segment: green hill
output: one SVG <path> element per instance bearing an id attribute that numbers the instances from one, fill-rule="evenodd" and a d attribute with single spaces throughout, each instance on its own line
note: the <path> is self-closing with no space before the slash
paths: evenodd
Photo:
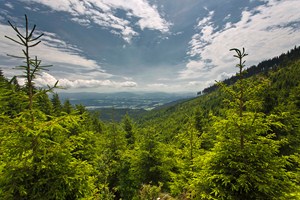
<path id="1" fill-rule="evenodd" d="M 82 105 L 72 105 L 69 100 L 61 101 L 57 93 L 50 99 L 47 93 L 53 89 L 38 89 L 32 85 L 20 86 L 16 79 L 8 80 L 0 73 L 0 199 L 115 199 L 138 200 L 162 198 L 183 200 L 190 199 L 299 199 L 300 192 L 300 59 L 295 57 L 300 48 L 295 48 L 292 54 L 285 54 L 283 63 L 248 76 L 242 61 L 239 66 L 241 70 L 230 82 L 217 83 L 214 89 L 195 98 L 170 103 L 142 114 L 119 110 L 121 114 L 117 116 L 114 110 L 108 110 L 115 120 L 107 121 L 100 121 L 97 112 L 91 112 Z M 35 77 L 36 70 L 26 70 L 29 80 Z M 243 60 L 244 53 L 236 49 L 238 59 Z M 137 119 L 131 119 L 130 114 L 134 115 Z"/>
<path id="2" fill-rule="evenodd" d="M 243 80 L 237 80 L 229 86 L 220 84 L 213 91 L 183 102 L 146 113 L 138 122 L 140 127 L 151 131 L 157 136 L 156 141 L 163 143 L 163 150 L 166 156 L 172 158 L 170 182 L 166 183 L 173 195 L 183 195 L 181 191 L 186 191 L 185 195 L 190 196 L 191 199 L 208 199 L 212 198 L 223 199 L 299 199 L 299 188 L 293 192 L 281 193 L 279 187 L 284 187 L 281 182 L 276 180 L 280 175 L 279 169 L 285 170 L 292 169 L 290 178 L 299 183 L 300 121 L 300 58 L 296 59 L 293 53 L 293 59 L 289 60 L 289 56 L 284 56 L 285 61 L 275 68 L 270 67 L 268 71 L 257 73 Z M 264 162 L 268 168 L 257 167 Z M 278 190 L 278 194 L 269 193 L 273 189 Z M 276 162 L 283 162 L 290 166 L 280 165 Z M 295 183 L 286 182 L 286 184 L 291 186 Z M 241 109 L 239 105 L 241 101 L 243 105 Z M 274 170 L 275 174 L 267 170 Z M 242 92 L 244 96 L 240 99 Z"/>
<path id="3" fill-rule="evenodd" d="M 0 70 L 0 199 L 62 199 L 149 200 L 156 199 L 183 200 L 216 199 L 225 200 L 258 199 L 277 200 L 300 199 L 300 63 L 299 48 L 262 64 L 252 75 L 245 65 L 244 59 L 246 55 L 245 50 L 231 49 L 237 60 L 239 71 L 229 82 L 217 83 L 214 89 L 196 98 L 167 105 L 158 110 L 153 110 L 140 117 L 135 123 L 126 113 L 120 122 L 112 121 L 106 122 L 99 120 L 97 113 L 90 112 L 82 105 L 72 105 L 69 100 L 61 101 L 56 92 L 50 100 L 48 93 L 57 87 L 57 83 L 45 89 L 35 87 L 34 81 L 41 71 L 48 70 L 48 66 L 42 66 L 38 58 L 33 59 L 29 56 L 32 48 L 39 44 L 39 40 L 43 35 L 38 36 L 34 33 L 35 25 L 30 31 L 26 15 L 25 34 L 21 34 L 16 27 L 9 22 L 17 35 L 17 39 L 7 38 L 22 46 L 25 58 L 24 65 L 16 67 L 23 71 L 26 85 L 19 85 L 16 78 L 8 81 Z"/>
<path id="4" fill-rule="evenodd" d="M 247 79 L 254 84 L 261 79 L 267 79 L 270 81 L 262 97 L 263 99 L 263 113 L 269 113 L 275 110 L 279 105 L 286 104 L 290 101 L 291 96 L 293 96 L 300 84 L 300 47 L 291 51 L 292 53 L 283 54 L 278 57 L 284 58 L 284 62 L 275 68 L 269 67 L 267 71 L 261 71 L 258 73 L 253 74 L 249 78 L 247 75 Z M 144 114 L 138 121 L 141 126 L 144 126 L 156 124 L 157 127 L 164 126 L 166 121 L 175 121 L 174 126 L 181 124 L 177 122 L 183 122 L 187 118 L 194 116 L 197 112 L 201 111 L 206 117 L 210 112 L 216 115 L 220 115 L 220 110 L 224 109 L 223 101 L 225 97 L 225 95 L 216 84 L 213 91 L 206 93 L 206 92 L 199 96 L 170 106 L 164 106 L 163 108 L 150 111 Z M 222 81 L 226 84 L 236 78 L 238 76 L 234 76 L 228 80 Z M 293 59 L 289 60 L 288 54 L 291 54 Z M 269 63 L 274 64 L 271 58 Z M 262 63 L 268 62 L 266 60 Z M 261 66 L 261 63 L 257 66 Z M 297 60 L 295 55 L 297 55 Z"/>

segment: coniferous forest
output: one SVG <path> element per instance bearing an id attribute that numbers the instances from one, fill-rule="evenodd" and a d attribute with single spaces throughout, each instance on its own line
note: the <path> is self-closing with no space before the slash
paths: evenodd
<path id="1" fill-rule="evenodd" d="M 50 63 L 44 63 L 37 57 L 31 54 L 31 50 L 43 40 L 43 35 L 36 35 L 35 27 L 29 27 L 27 17 L 25 23 L 26 30 L 23 34 L 16 26 L 10 24 L 17 36 L 5 36 L 20 47 L 20 55 L 10 55 L 20 61 L 20 66 L 15 67 L 23 72 L 26 85 L 19 85 L 16 77 L 9 79 L 0 74 L 0 199 L 69 199 L 101 199 L 105 200 L 116 199 L 131 200 L 176 199 L 181 200 L 196 199 L 222 199 L 227 200 L 266 199 L 300 199 L 300 48 L 295 47 L 292 51 L 253 67 L 247 68 L 246 58 L 248 53 L 245 48 L 234 49 L 228 48 L 236 59 L 236 75 L 231 81 L 217 82 L 212 90 L 207 89 L 202 95 L 196 98 L 146 113 L 136 121 L 125 114 L 121 122 L 101 122 L 97 114 L 88 112 L 83 105 L 73 105 L 67 100 L 62 102 L 54 90 L 59 88 L 57 83 L 47 88 L 37 88 L 34 83 L 36 77 L 44 70 L 51 70 Z"/>

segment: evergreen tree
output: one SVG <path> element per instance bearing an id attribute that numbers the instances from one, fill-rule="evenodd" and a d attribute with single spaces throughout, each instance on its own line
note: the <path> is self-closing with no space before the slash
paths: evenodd
<path id="1" fill-rule="evenodd" d="M 70 114 L 71 113 L 73 109 L 72 104 L 71 104 L 69 99 L 68 99 L 66 100 L 65 100 L 62 106 L 62 111 L 68 114 Z"/>
<path id="2" fill-rule="evenodd" d="M 197 162 L 198 157 L 203 155 L 204 151 L 201 147 L 202 140 L 200 132 L 196 129 L 198 121 L 190 116 L 182 131 L 184 132 L 178 134 L 175 138 L 178 144 L 173 149 L 174 153 L 173 158 L 175 161 L 174 168 L 170 172 L 172 179 L 169 183 L 172 195 L 180 196 L 181 198 L 194 199 L 193 189 L 190 185 L 193 183 L 191 181 L 199 169 Z"/>
<path id="3" fill-rule="evenodd" d="M 162 149 L 162 145 L 159 141 L 158 133 L 152 129 L 142 130 L 140 138 L 138 144 L 135 148 L 134 155 L 132 162 L 132 171 L 136 181 L 137 185 L 141 186 L 142 183 L 147 184 L 159 185 L 159 182 L 163 181 L 168 177 L 168 173 L 164 170 L 165 166 L 164 165 L 165 157 L 164 153 Z"/>
<path id="4" fill-rule="evenodd" d="M 215 198 L 220 199 L 279 199 L 284 197 L 286 193 L 292 191 L 294 185 L 289 172 L 286 171 L 286 167 L 290 164 L 286 158 L 279 155 L 280 146 L 285 143 L 285 140 L 275 140 L 275 134 L 271 127 L 284 127 L 284 125 L 276 120 L 275 115 L 267 116 L 259 111 L 261 101 L 252 98 L 259 95 L 252 95 L 259 93 L 264 88 L 265 84 L 263 83 L 254 87 L 247 87 L 252 84 L 245 80 L 242 75 L 244 63 L 242 60 L 245 54 L 244 50 L 234 49 L 238 55 L 235 55 L 240 61 L 238 65 L 240 79 L 236 85 L 236 90 L 223 85 L 223 90 L 232 98 L 228 102 L 229 107 L 226 111 L 225 118 L 216 117 L 212 128 L 213 134 L 217 134 L 217 139 L 212 151 L 206 154 L 200 162 L 204 167 L 195 180 L 198 184 L 199 195 L 207 199 Z"/>
<path id="5" fill-rule="evenodd" d="M 135 138 L 134 140 L 135 135 L 134 137 L 133 126 L 132 121 L 129 116 L 127 112 L 122 121 L 123 128 L 126 133 L 125 137 L 126 137 L 128 145 L 130 145 L 134 144 Z"/>
<path id="6" fill-rule="evenodd" d="M 0 68 L 0 81 L 6 80 L 5 79 L 5 78 L 3 74 L 3 72 Z"/>
<path id="7" fill-rule="evenodd" d="M 54 93 L 51 100 L 52 104 L 53 111 L 53 115 L 58 116 L 60 116 L 62 111 L 62 105 L 58 94 L 56 93 Z"/>
<path id="8" fill-rule="evenodd" d="M 0 168 L 0 199 L 66 199 L 97 198 L 94 175 L 95 171 L 86 157 L 81 156 L 77 157 L 79 150 L 80 142 L 92 138 L 90 133 L 78 128 L 77 135 L 70 135 L 71 130 L 80 125 L 82 117 L 79 115 L 67 115 L 59 117 L 49 116 L 39 109 L 36 103 L 38 98 L 55 87 L 39 91 L 34 88 L 34 80 L 40 70 L 44 69 L 37 57 L 31 60 L 29 50 L 40 43 L 36 41 L 43 35 L 34 38 L 35 25 L 32 30 L 29 30 L 27 16 L 25 16 L 26 27 L 25 34 L 21 34 L 18 28 L 9 23 L 17 34 L 19 41 L 9 37 L 5 36 L 16 43 L 25 47 L 23 51 L 26 65 L 18 67 L 24 71 L 27 82 L 24 88 L 25 94 L 22 90 L 15 90 L 14 83 L 8 86 L 13 86 L 10 91 L 3 94 L 5 98 L 10 98 L 12 94 L 16 93 L 17 102 L 24 102 L 28 105 L 19 110 L 15 108 L 16 114 L 6 113 L 0 113 L 0 157 L 1 161 Z"/>
<path id="9" fill-rule="evenodd" d="M 38 95 L 36 104 L 37 108 L 47 115 L 49 116 L 53 114 L 52 111 L 53 113 L 53 105 L 46 92 L 42 92 Z"/>

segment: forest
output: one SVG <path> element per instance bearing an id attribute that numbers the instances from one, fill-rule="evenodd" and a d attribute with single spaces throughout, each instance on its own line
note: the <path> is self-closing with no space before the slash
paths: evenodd
<path id="1" fill-rule="evenodd" d="M 20 47 L 20 55 L 11 55 L 20 59 L 20 66 L 15 67 L 23 72 L 26 84 L 21 86 L 15 77 L 8 79 L 0 72 L 0 199 L 41 199 L 63 199 L 138 200 L 181 200 L 216 199 L 233 200 L 258 199 L 283 200 L 300 199 L 300 76 L 300 49 L 295 47 L 291 52 L 277 58 L 265 63 L 261 69 L 249 76 L 245 60 L 248 52 L 243 48 L 230 50 L 236 61 L 237 74 L 233 83 L 217 82 L 213 90 L 193 99 L 148 112 L 137 120 L 133 120 L 126 114 L 120 122 L 102 122 L 96 113 L 91 113 L 83 105 L 72 105 L 69 100 L 61 101 L 58 94 L 53 91 L 58 88 L 58 84 L 44 88 L 37 88 L 34 83 L 40 72 L 52 69 L 31 53 L 31 49 L 41 42 L 43 35 L 35 35 L 35 26 L 31 29 L 25 16 L 25 34 L 10 23 L 18 37 L 5 36 Z M 276 61 L 276 67 L 271 63 Z"/>

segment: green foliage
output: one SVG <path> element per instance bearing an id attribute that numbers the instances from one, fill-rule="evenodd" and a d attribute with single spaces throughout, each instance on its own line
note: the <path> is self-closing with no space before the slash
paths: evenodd
<path id="1" fill-rule="evenodd" d="M 198 184 L 200 188 L 205 188 L 203 196 L 207 195 L 207 198 L 228 199 L 276 199 L 284 195 L 287 191 L 291 190 L 293 184 L 289 176 L 285 169 L 289 163 L 286 158 L 278 155 L 281 144 L 287 142 L 284 140 L 274 140 L 274 134 L 269 133 L 271 125 L 282 126 L 282 124 L 272 121 L 271 117 L 266 117 L 262 114 L 246 113 L 242 122 L 236 114 L 232 113 L 227 118 L 215 121 L 213 128 L 216 135 L 217 133 L 217 142 L 205 161 L 203 170 L 200 174 L 204 181 Z M 240 147 L 240 142 L 237 138 L 241 129 L 245 134 L 245 141 L 243 150 Z"/>
<path id="2" fill-rule="evenodd" d="M 5 164 L 3 167 L 0 180 L 2 191 L 0 195 L 3 199 L 23 198 L 34 199 L 64 199 L 68 198 L 75 199 L 77 198 L 91 196 L 95 189 L 93 175 L 94 171 L 91 165 L 84 160 L 78 159 L 74 156 L 74 151 L 79 144 L 79 138 L 69 137 L 69 126 L 79 121 L 77 116 L 65 116 L 48 121 L 40 121 L 36 120 L 34 127 L 29 123 L 26 123 L 26 117 L 30 116 L 30 113 L 25 112 L 13 120 L 5 118 L 3 119 L 6 126 L 1 126 L 1 139 L 4 143 L 1 147 L 1 152 L 6 152 L 0 156 Z M 36 119 L 46 118 L 45 114 L 35 112 Z"/>
<path id="3" fill-rule="evenodd" d="M 17 27 L 17 26 L 12 25 L 12 24 L 9 20 L 8 22 L 14 31 L 16 32 L 18 39 L 15 39 L 8 36 L 5 36 L 5 37 L 19 45 L 23 47 L 22 52 L 25 55 L 21 56 L 9 55 L 15 58 L 21 58 L 25 60 L 25 65 L 21 65 L 16 67 L 18 69 L 22 70 L 24 74 L 24 75 L 20 76 L 26 79 L 26 88 L 28 96 L 29 105 L 29 109 L 30 111 L 33 107 L 34 95 L 34 81 L 33 81 L 39 73 L 41 71 L 46 70 L 50 66 L 45 66 L 41 65 L 42 60 L 39 60 L 35 55 L 35 58 L 32 58 L 30 54 L 30 49 L 38 45 L 41 41 L 37 41 L 44 35 L 40 33 L 37 37 L 35 33 L 34 33 L 36 26 L 35 24 L 31 30 L 29 30 L 29 25 L 28 20 L 26 14 L 25 17 L 25 33 L 22 34 Z M 30 120 L 34 121 L 34 117 L 32 115 Z M 58 82 L 54 85 L 55 88 Z M 49 89 L 51 89 L 50 86 Z"/>
<path id="4" fill-rule="evenodd" d="M 20 86 L 15 78 L 9 81 L 0 73 L 0 199 L 135 199 L 262 199 L 299 199 L 300 193 L 300 110 L 299 61 L 287 62 L 288 66 L 270 72 L 267 77 L 260 75 L 245 79 L 245 50 L 233 49 L 239 61 L 237 66 L 239 70 L 237 83 L 229 87 L 219 82 L 220 89 L 208 94 L 158 110 L 153 110 L 136 123 L 126 114 L 120 123 L 99 121 L 99 114 L 90 112 L 82 105 L 71 105 L 68 100 L 61 102 L 56 92 L 50 100 L 48 95 L 56 86 L 45 89 L 35 88 L 34 81 L 39 71 L 45 69 L 37 58 L 32 58 L 29 51 L 33 46 L 38 45 L 37 41 L 42 35 L 34 38 L 35 25 L 30 32 L 26 16 L 25 34 L 21 34 L 17 27 L 11 25 L 18 35 L 19 40 L 7 37 L 24 48 L 25 65 L 19 67 L 24 73 L 27 82 L 26 86 Z"/>
<path id="5" fill-rule="evenodd" d="M 13 83 L 15 79 L 14 79 L 10 82 L 5 79 L 1 79 L 3 80 L 0 80 L 0 112 L 4 114 L 9 116 L 14 117 L 20 112 L 25 109 L 27 105 L 24 99 L 26 99 L 26 95 L 24 92 L 20 91 L 19 85 L 17 83 Z"/>
<path id="6" fill-rule="evenodd" d="M 53 113 L 53 105 L 47 94 L 48 93 L 45 93 L 41 92 L 37 98 L 36 105 L 36 107 L 44 113 L 49 116 L 53 114 L 52 111 Z"/>
<path id="7" fill-rule="evenodd" d="M 137 200 L 154 200 L 159 198 L 159 195 L 161 191 L 161 185 L 157 186 L 153 186 L 149 184 L 143 184 L 139 192 L 139 196 L 138 196 Z"/>
<path id="8" fill-rule="evenodd" d="M 56 93 L 54 93 L 51 100 L 53 108 L 53 115 L 58 116 L 60 116 L 62 111 L 62 105 L 58 94 Z"/>
<path id="9" fill-rule="evenodd" d="M 128 145 L 130 145 L 134 144 L 135 139 L 134 136 L 133 127 L 133 123 L 128 114 L 126 114 L 123 119 L 122 121 L 123 127 L 123 128 L 126 133 L 125 137 L 126 137 Z"/>
<path id="10" fill-rule="evenodd" d="M 7 83 L 4 79 L 0 83 L 4 85 L 0 100 L 9 102 L 1 107 L 0 122 L 0 157 L 1 161 L 0 172 L 0 199 L 67 199 L 96 198 L 97 194 L 96 180 L 95 176 L 96 172 L 92 164 L 94 150 L 91 146 L 93 138 L 93 133 L 84 130 L 82 122 L 83 116 L 77 115 L 63 115 L 60 110 L 55 113 L 57 117 L 52 116 L 51 109 L 45 109 L 57 105 L 49 101 L 46 93 L 52 89 L 50 86 L 48 90 L 36 90 L 33 82 L 39 71 L 45 68 L 40 65 L 41 61 L 31 58 L 29 54 L 29 49 L 35 46 L 40 42 L 29 44 L 41 37 L 33 38 L 35 27 L 29 32 L 27 18 L 25 15 L 26 23 L 26 31 L 24 35 L 19 32 L 18 28 L 11 25 L 16 32 L 20 42 L 7 36 L 11 40 L 25 47 L 23 51 L 26 65 L 18 67 L 24 71 L 27 82 L 25 87 L 20 89 L 16 83 Z"/>
<path id="11" fill-rule="evenodd" d="M 288 162 L 288 157 L 281 156 L 279 153 L 282 145 L 288 142 L 286 139 L 276 140 L 274 130 L 284 129 L 286 127 L 279 121 L 277 121 L 278 117 L 274 114 L 269 116 L 257 111 L 261 110 L 261 102 L 255 98 L 260 91 L 264 88 L 265 84 L 254 87 L 248 87 L 247 81 L 242 79 L 242 69 L 243 65 L 242 58 L 244 54 L 237 50 L 236 56 L 241 61 L 238 65 L 240 68 L 240 79 L 237 83 L 237 91 L 222 85 L 223 89 L 233 99 L 227 101 L 229 106 L 225 113 L 224 118 L 220 118 L 216 117 L 212 127 L 212 132 L 217 135 L 215 146 L 202 162 L 203 170 L 199 173 L 200 179 L 197 177 L 195 181 L 199 188 L 199 195 L 205 199 L 276 199 L 281 198 L 295 189 L 292 178 L 294 174 L 285 170 L 292 163 Z"/>
<path id="12" fill-rule="evenodd" d="M 142 184 L 143 183 L 148 183 L 152 182 L 154 184 L 158 184 L 159 181 L 162 176 L 161 172 L 160 167 L 162 164 L 161 159 L 162 153 L 159 149 L 158 147 L 159 143 L 157 139 L 157 135 L 155 132 L 148 130 L 144 130 L 142 134 L 143 134 L 143 136 L 140 141 L 139 141 L 134 153 L 135 153 L 134 160 L 132 160 L 132 168 L 134 175 L 134 176 L 138 183 Z"/>
<path id="13" fill-rule="evenodd" d="M 68 114 L 70 114 L 72 112 L 73 108 L 73 107 L 69 100 L 67 100 L 69 99 L 65 100 L 62 107 L 62 111 Z"/>

